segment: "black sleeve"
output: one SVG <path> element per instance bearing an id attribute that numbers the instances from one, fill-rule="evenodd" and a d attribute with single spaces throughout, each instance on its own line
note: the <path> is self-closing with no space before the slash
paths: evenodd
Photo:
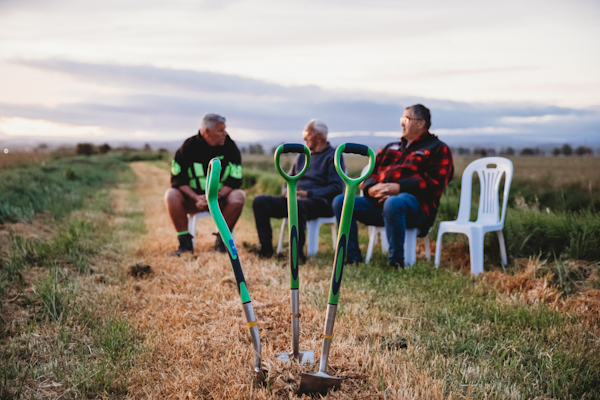
<path id="1" fill-rule="evenodd" d="M 189 178 L 187 174 L 187 171 L 189 167 L 189 162 L 185 154 L 186 145 L 187 141 L 185 141 L 176 152 L 173 160 L 171 164 L 171 187 L 176 188 L 187 185 L 189 185 Z"/>
<path id="2" fill-rule="evenodd" d="M 241 187 L 242 183 L 242 175 L 241 154 L 235 143 L 231 140 L 227 150 L 228 158 L 227 156 L 228 162 L 227 166 L 222 166 L 223 169 L 221 181 L 222 181 L 224 186 L 227 186 L 233 189 L 237 189 Z"/>

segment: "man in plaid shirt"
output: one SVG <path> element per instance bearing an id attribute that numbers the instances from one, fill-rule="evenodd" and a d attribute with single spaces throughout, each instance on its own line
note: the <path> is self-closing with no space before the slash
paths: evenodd
<path id="1" fill-rule="evenodd" d="M 390 250 L 388 258 L 390 266 L 404 268 L 404 241 L 406 229 L 418 228 L 421 236 L 425 235 L 434 222 L 442 192 L 453 176 L 454 171 L 452 154 L 448 146 L 429 132 L 431 117 L 429 109 L 420 104 L 405 108 L 401 121 L 402 136 L 399 142 L 390 143 L 378 152 L 373 173 L 361 184 L 365 197 L 357 197 L 355 201 L 353 219 L 350 229 L 346 263 L 362 262 L 362 257 L 358 243 L 356 220 L 374 226 L 385 226 Z M 344 195 L 339 195 L 334 199 L 333 208 L 339 223 L 343 204 Z"/>

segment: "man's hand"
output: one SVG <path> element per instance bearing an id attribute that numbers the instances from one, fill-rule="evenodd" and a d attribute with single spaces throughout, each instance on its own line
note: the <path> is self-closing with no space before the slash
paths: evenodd
<path id="1" fill-rule="evenodd" d="M 380 204 L 384 202 L 388 197 L 396 195 L 400 193 L 400 185 L 397 183 L 378 183 L 369 188 L 368 191 L 369 195 L 374 198 L 377 199 Z"/>
<path id="2" fill-rule="evenodd" d="M 205 195 L 198 195 L 197 199 L 196 197 L 196 202 L 195 204 L 199 211 L 208 211 L 208 205 L 207 200 Z"/>
<path id="3" fill-rule="evenodd" d="M 307 191 L 303 190 L 297 190 L 297 198 L 307 198 Z M 283 197 L 287 198 L 288 196 L 288 192 L 286 188 L 285 194 L 284 192 Z"/>

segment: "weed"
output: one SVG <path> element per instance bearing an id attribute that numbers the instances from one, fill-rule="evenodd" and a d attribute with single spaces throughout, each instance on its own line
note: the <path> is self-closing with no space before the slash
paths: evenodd
<path id="1" fill-rule="evenodd" d="M 64 291 L 60 289 L 59 278 L 59 268 L 53 267 L 49 271 L 45 279 L 40 282 L 34 290 L 34 292 L 42 302 L 43 306 L 44 315 L 49 315 L 53 320 L 58 321 L 62 320 L 68 310 L 69 299 Z"/>

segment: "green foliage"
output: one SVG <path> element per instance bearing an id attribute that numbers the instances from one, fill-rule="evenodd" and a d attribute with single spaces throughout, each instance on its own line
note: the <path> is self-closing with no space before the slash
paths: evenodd
<path id="1" fill-rule="evenodd" d="M 105 156 L 75 157 L 50 161 L 41 167 L 37 166 L 29 166 L 0 171 L 0 223 L 23 221 L 30 221 L 36 213 L 49 210 L 55 218 L 60 218 L 73 210 L 81 207 L 87 197 L 92 195 L 98 188 L 104 185 L 115 184 L 118 180 L 118 174 L 127 167 L 113 155 Z"/>
<path id="2" fill-rule="evenodd" d="M 540 255 L 544 258 L 552 258 L 562 256 L 567 258 L 593 261 L 600 260 L 600 246 L 598 246 L 598 237 L 600 237 L 600 215 L 592 212 L 546 214 L 546 213 L 527 210 L 517 210 L 511 209 L 507 214 L 504 231 L 507 244 L 507 251 L 513 257 L 524 257 Z"/>
<path id="3" fill-rule="evenodd" d="M 282 178 L 276 173 L 272 173 L 255 170 L 250 170 L 246 169 L 243 173 L 243 179 L 242 188 L 255 195 L 263 194 L 276 196 L 281 195 L 282 191 L 283 178 Z"/>

